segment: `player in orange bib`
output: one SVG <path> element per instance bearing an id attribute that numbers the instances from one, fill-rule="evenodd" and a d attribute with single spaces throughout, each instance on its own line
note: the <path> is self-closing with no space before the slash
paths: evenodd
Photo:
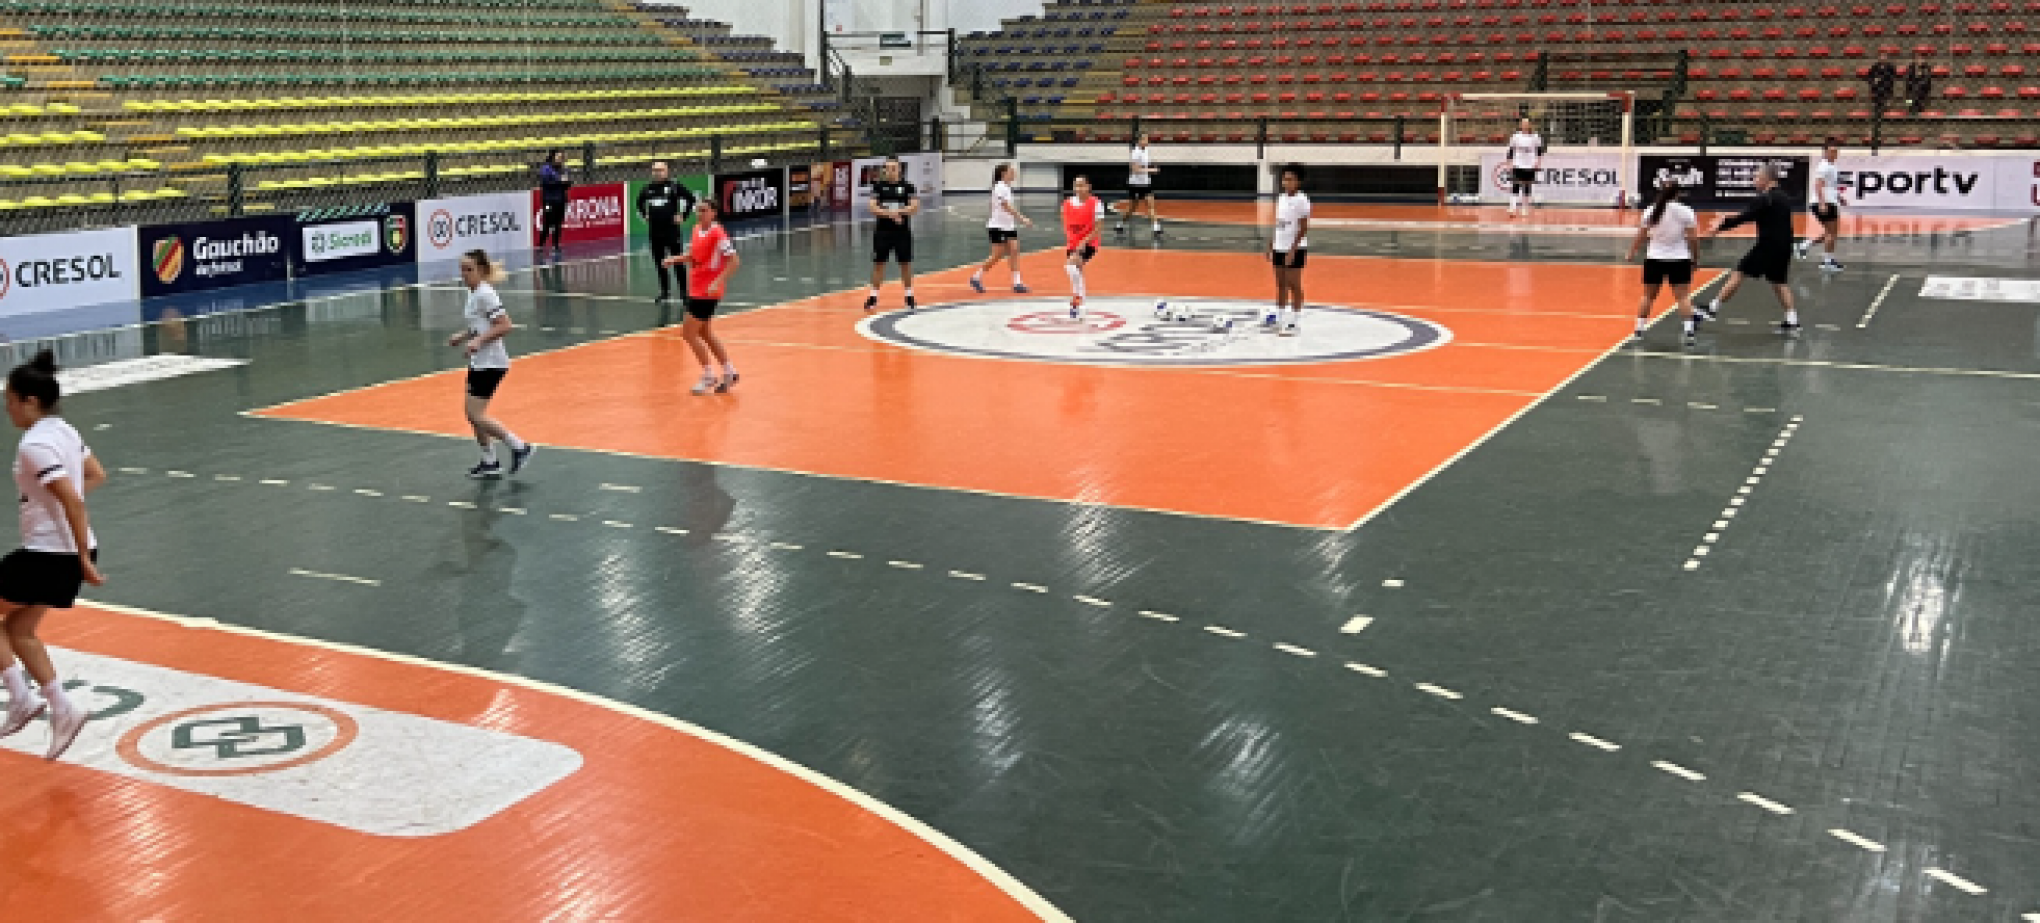
<path id="1" fill-rule="evenodd" d="M 698 208 L 696 226 L 684 252 L 664 261 L 667 265 L 678 264 L 686 266 L 688 287 L 687 316 L 682 327 L 682 337 L 703 367 L 703 376 L 691 392 L 696 395 L 727 392 L 740 378 L 722 343 L 710 326 L 726 290 L 726 281 L 739 265 L 739 257 L 726 231 L 719 223 L 719 204 L 711 198 L 702 200 Z M 717 373 L 715 362 L 721 363 L 721 375 Z"/>
<path id="2" fill-rule="evenodd" d="M 1105 207 L 1102 201 L 1091 195 L 1091 184 L 1087 177 L 1079 175 L 1073 181 L 1073 196 L 1062 204 L 1062 214 L 1067 240 L 1065 271 L 1071 281 L 1073 293 L 1069 315 L 1074 319 L 1083 317 L 1086 290 L 1083 272 L 1086 265 L 1096 255 L 1105 216 Z"/>

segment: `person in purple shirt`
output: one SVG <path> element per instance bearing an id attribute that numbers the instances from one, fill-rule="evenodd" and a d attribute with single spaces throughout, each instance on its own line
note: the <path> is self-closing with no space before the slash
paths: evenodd
<path id="1" fill-rule="evenodd" d="M 569 199 L 568 191 L 572 184 L 571 174 L 562 151 L 552 150 L 538 171 L 541 196 L 541 224 L 538 246 L 542 250 L 550 239 L 553 257 L 560 256 L 560 239 Z"/>

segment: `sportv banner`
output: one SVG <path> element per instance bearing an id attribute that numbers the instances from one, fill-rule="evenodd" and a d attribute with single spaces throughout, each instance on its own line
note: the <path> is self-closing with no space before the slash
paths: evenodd
<path id="1" fill-rule="evenodd" d="M 296 229 L 293 220 L 283 216 L 265 216 L 223 221 L 152 226 L 139 229 L 140 288 L 144 296 L 158 296 L 285 279 L 289 273 L 290 241 Z"/>
<path id="2" fill-rule="evenodd" d="M 1767 163 L 1776 165 L 1784 171 L 1780 184 L 1783 191 L 1795 201 L 1805 202 L 1808 190 L 1809 157 L 1781 155 L 1642 155 L 1640 159 L 1638 194 L 1647 202 L 1654 198 L 1655 190 L 1663 178 L 1676 176 L 1686 187 L 1685 202 L 1697 207 L 1738 207 L 1755 197 L 1754 178 L 1759 168 Z"/>
<path id="3" fill-rule="evenodd" d="M 361 208 L 309 210 L 296 215 L 297 232 L 292 260 L 293 272 L 297 277 L 381 267 L 414 262 L 416 257 L 413 203 L 404 202 Z"/>
<path id="4" fill-rule="evenodd" d="M 0 239 L 0 317 L 137 299 L 139 292 L 137 281 L 138 252 L 136 227 L 128 227 Z"/>
<path id="5" fill-rule="evenodd" d="M 1968 157 L 1925 154 L 1873 157 L 1844 154 L 1838 163 L 1841 187 L 1848 205 L 1871 209 L 1917 207 L 1953 210 L 1999 210 L 2032 209 L 2040 205 L 2040 159 L 2031 155 Z"/>
<path id="6" fill-rule="evenodd" d="M 627 231 L 627 217 L 630 207 L 626 200 L 626 186 L 621 183 L 578 185 L 569 189 L 569 199 L 561 235 L 561 243 L 574 243 L 623 238 Z M 528 206 L 532 219 L 528 245 L 536 247 L 541 226 L 541 193 L 535 189 L 529 193 Z"/>
<path id="7" fill-rule="evenodd" d="M 782 169 L 774 168 L 716 175 L 713 188 L 715 200 L 722 209 L 722 220 L 729 222 L 780 216 L 785 208 L 787 192 L 786 172 Z"/>
<path id="8" fill-rule="evenodd" d="M 1542 158 L 1542 166 L 1537 171 L 1533 194 L 1539 202 L 1602 205 L 1613 204 L 1622 188 L 1621 176 L 1622 158 L 1620 154 L 1548 154 Z M 1482 202 L 1504 202 L 1513 191 L 1511 162 L 1504 153 L 1483 153 L 1480 159 L 1482 179 L 1480 194 Z"/>
<path id="9" fill-rule="evenodd" d="M 456 261 L 466 252 L 477 249 L 487 252 L 499 262 L 506 253 L 531 247 L 531 216 L 527 209 L 528 193 L 508 192 L 419 201 L 415 205 L 415 212 L 421 225 L 421 237 L 415 249 L 418 263 L 440 263 Z"/>

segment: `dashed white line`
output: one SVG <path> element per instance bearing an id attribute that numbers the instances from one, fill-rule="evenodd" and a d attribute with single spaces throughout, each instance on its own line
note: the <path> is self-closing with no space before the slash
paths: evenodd
<path id="1" fill-rule="evenodd" d="M 307 489 L 316 492 L 328 492 L 335 491 L 339 488 L 330 485 L 314 483 L 307 485 Z"/>
<path id="2" fill-rule="evenodd" d="M 634 524 L 628 522 L 613 520 L 605 520 L 601 523 L 608 527 L 622 529 L 635 528 Z"/>
<path id="3" fill-rule="evenodd" d="M 522 508 L 506 507 L 498 507 L 497 512 L 514 515 L 525 515 L 528 511 Z M 430 498 L 420 498 L 421 500 Z"/>
<path id="4" fill-rule="evenodd" d="M 1316 651 L 1287 643 L 1276 643 L 1272 645 L 1275 650 L 1300 657 L 1312 658 L 1318 656 Z"/>
<path id="5" fill-rule="evenodd" d="M 849 560 L 858 560 L 864 557 L 862 554 L 853 552 L 837 550 L 826 551 L 826 556 Z"/>
<path id="6" fill-rule="evenodd" d="M 804 546 L 796 544 L 778 541 L 770 541 L 767 546 L 773 549 L 795 551 L 804 550 Z"/>
<path id="7" fill-rule="evenodd" d="M 1766 407 L 1744 407 L 1745 413 L 1760 414 L 1775 413 L 1778 408 Z"/>
<path id="8" fill-rule="evenodd" d="M 1887 296 L 1899 280 L 1901 274 L 1893 274 L 1879 293 L 1873 300 L 1864 314 L 1856 325 L 1858 329 L 1866 328 L 1876 314 Z"/>
<path id="9" fill-rule="evenodd" d="M 1141 610 L 1138 614 L 1142 617 L 1164 622 L 1169 622 L 1171 623 L 1180 621 L 1179 617 L 1174 615 L 1150 610 Z"/>
<path id="10" fill-rule="evenodd" d="M 1233 639 L 1237 639 L 1246 637 L 1246 633 L 1237 631 L 1223 626 L 1213 625 L 1205 625 L 1203 630 L 1212 634 Z"/>
<path id="11" fill-rule="evenodd" d="M 1339 630 L 1342 634 L 1356 634 L 1364 630 L 1375 620 L 1371 617 L 1362 615 L 1356 615 L 1343 624 Z"/>
<path id="12" fill-rule="evenodd" d="M 288 570 L 291 575 L 376 587 L 382 584 L 380 580 L 333 573 L 312 571 L 298 568 L 292 568 Z"/>
<path id="13" fill-rule="evenodd" d="M 1609 399 L 1605 396 L 1599 395 L 1589 395 L 1584 394 L 1576 396 L 1576 400 L 1594 402 L 1605 402 Z"/>
<path id="14" fill-rule="evenodd" d="M 115 469 L 121 473 L 135 475 L 144 475 L 149 473 L 149 469 L 137 467 L 128 467 L 125 466 Z"/>
<path id="15" fill-rule="evenodd" d="M 450 501 L 446 504 L 451 507 L 466 509 L 479 509 L 478 504 L 470 501 Z"/>
<path id="16" fill-rule="evenodd" d="M 953 578 L 974 581 L 983 581 L 987 579 L 985 575 L 975 573 L 952 570 L 950 570 L 947 575 Z"/>
<path id="17" fill-rule="evenodd" d="M 265 486 L 288 486 L 290 481 L 282 479 L 261 479 L 258 483 Z"/>
<path id="18" fill-rule="evenodd" d="M 604 491 L 621 492 L 638 493 L 642 491 L 642 487 L 629 485 L 620 485 L 607 483 L 603 483 L 597 488 Z"/>
<path id="19" fill-rule="evenodd" d="M 1929 868 L 1924 871 L 1927 876 L 1937 879 L 1971 895 L 1978 895 L 1987 893 L 1987 889 L 1942 868 Z"/>
<path id="20" fill-rule="evenodd" d="M 1029 592 L 1044 594 L 1048 592 L 1047 588 L 1043 586 L 1032 584 L 1016 582 L 1010 584 L 1013 588 Z"/>
<path id="21" fill-rule="evenodd" d="M 1428 683 L 1417 683 L 1413 686 L 1419 690 L 1438 697 L 1450 700 L 1458 700 L 1463 698 L 1462 694 L 1451 689 Z"/>
<path id="22" fill-rule="evenodd" d="M 900 560 L 889 560 L 888 565 L 895 568 L 914 570 L 922 569 L 924 565 L 920 563 L 916 562 Z"/>
<path id="23" fill-rule="evenodd" d="M 711 540 L 729 543 L 743 543 L 749 541 L 744 536 L 730 533 L 716 533 L 711 535 Z"/>
<path id="24" fill-rule="evenodd" d="M 1653 761 L 1650 765 L 1664 772 L 1689 781 L 1704 781 L 1707 777 L 1703 774 L 1685 767 L 1665 761 Z"/>
<path id="25" fill-rule="evenodd" d="M 375 498 L 384 496 L 383 492 L 377 490 L 362 488 L 358 488 L 353 491 L 356 495 L 367 497 Z"/>
<path id="26" fill-rule="evenodd" d="M 213 480 L 221 482 L 239 482 L 243 480 L 242 477 L 235 475 L 215 475 Z"/>
<path id="27" fill-rule="evenodd" d="M 1073 595 L 1072 599 L 1078 602 L 1095 607 L 1110 607 L 1113 605 L 1110 601 L 1085 595 Z"/>
<path id="28" fill-rule="evenodd" d="M 1350 670 L 1368 676 L 1377 678 L 1386 677 L 1388 672 L 1366 664 L 1354 662 L 1346 662 L 1345 667 Z"/>
<path id="29" fill-rule="evenodd" d="M 1774 814 L 1781 815 L 1789 815 L 1794 813 L 1794 809 L 1786 805 L 1763 797 L 1754 793 L 1745 791 L 1737 794 L 1738 800 L 1751 804 Z"/>
<path id="30" fill-rule="evenodd" d="M 196 476 L 189 472 L 178 470 L 170 470 L 165 472 L 168 477 L 182 479 L 194 478 Z"/>
<path id="31" fill-rule="evenodd" d="M 1580 732 L 1573 732 L 1568 735 L 1571 740 L 1600 749 L 1607 752 L 1613 752 L 1621 749 L 1620 745 L 1597 737 Z"/>
<path id="32" fill-rule="evenodd" d="M 1490 709 L 1491 713 L 1524 725 L 1534 725 L 1539 723 L 1539 719 L 1533 716 L 1502 707 L 1495 707 Z"/>
<path id="33" fill-rule="evenodd" d="M 555 521 L 570 522 L 579 521 L 580 517 L 576 514 L 550 513 L 548 518 Z"/>
<path id="34" fill-rule="evenodd" d="M 404 495 L 401 499 L 408 502 L 421 503 L 425 503 L 430 502 L 431 497 L 423 495 Z"/>
<path id="35" fill-rule="evenodd" d="M 1832 836 L 1871 852 L 1880 853 L 1886 851 L 1886 847 L 1882 844 L 1868 839 L 1848 830 L 1840 828 L 1836 828 L 1826 831 Z"/>
<path id="36" fill-rule="evenodd" d="M 1710 410 L 1719 409 L 1719 406 L 1715 404 L 1698 402 L 1688 402 L 1688 407 L 1693 409 Z"/>
<path id="37" fill-rule="evenodd" d="M 1381 585 L 1385 588 L 1400 588 L 1405 586 L 1405 581 L 1398 579 L 1385 579 Z"/>
<path id="38" fill-rule="evenodd" d="M 685 535 L 690 534 L 688 529 L 666 526 L 656 526 L 654 530 L 665 534 L 680 535 Z"/>

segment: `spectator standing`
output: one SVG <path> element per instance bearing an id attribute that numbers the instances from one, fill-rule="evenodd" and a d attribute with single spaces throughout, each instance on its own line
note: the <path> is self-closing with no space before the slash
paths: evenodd
<path id="1" fill-rule="evenodd" d="M 1899 75 L 1896 65 L 1892 62 L 1893 52 L 1886 49 L 1878 61 L 1869 68 L 1866 79 L 1874 113 L 1881 118 L 1894 94 Z"/>
<path id="2" fill-rule="evenodd" d="M 561 233 L 567 210 L 572 179 L 562 151 L 552 150 L 538 171 L 541 196 L 541 224 L 538 245 L 539 249 L 544 249 L 549 239 L 554 259 L 559 257 Z"/>
<path id="3" fill-rule="evenodd" d="M 1931 95 L 1933 78 L 1932 66 L 1924 52 L 1917 52 L 1905 75 L 1905 88 L 1908 99 L 1908 112 L 1917 116 L 1925 107 Z"/>

